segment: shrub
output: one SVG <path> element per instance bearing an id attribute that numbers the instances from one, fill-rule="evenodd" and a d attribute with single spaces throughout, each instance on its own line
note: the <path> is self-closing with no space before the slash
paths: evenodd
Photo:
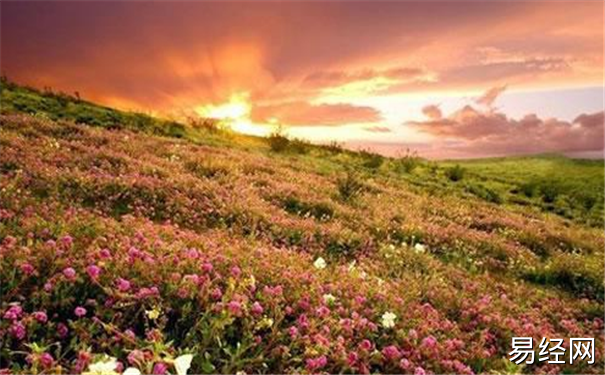
<path id="1" fill-rule="evenodd" d="M 384 157 L 378 154 L 365 150 L 361 150 L 360 153 L 361 157 L 364 159 L 363 164 L 364 167 L 371 169 L 377 169 L 383 164 L 384 158 Z"/>
<path id="2" fill-rule="evenodd" d="M 445 172 L 446 177 L 450 180 L 455 182 L 459 181 L 463 179 L 465 173 L 465 169 L 459 165 L 454 166 L 446 169 Z"/>
<path id="3" fill-rule="evenodd" d="M 341 153 L 343 151 L 343 147 L 341 143 L 334 141 L 333 141 L 328 144 L 323 146 L 323 148 L 332 153 L 335 154 Z"/>
<path id="4" fill-rule="evenodd" d="M 215 161 L 207 159 L 203 159 L 201 160 L 194 160 L 186 161 L 184 165 L 185 169 L 192 173 L 200 178 L 212 178 L 221 175 L 225 175 L 229 173 L 229 169 L 223 165 Z"/>
<path id="5" fill-rule="evenodd" d="M 291 141 L 287 137 L 283 135 L 281 130 L 279 129 L 269 135 L 267 141 L 270 147 L 273 152 L 284 152 L 288 147 Z"/>
<path id="6" fill-rule="evenodd" d="M 282 200 L 282 206 L 286 212 L 304 217 L 309 216 L 321 221 L 326 221 L 333 217 L 334 211 L 332 207 L 329 204 L 320 202 L 318 203 L 312 203 L 304 202 L 293 196 L 289 196 Z"/>
<path id="7" fill-rule="evenodd" d="M 300 154 L 306 154 L 308 153 L 310 149 L 310 145 L 307 141 L 300 139 L 297 138 L 290 141 L 288 146 L 288 150 L 295 153 Z"/>
<path id="8" fill-rule="evenodd" d="M 420 158 L 416 152 L 411 152 L 408 148 L 405 154 L 401 156 L 396 160 L 396 164 L 399 170 L 405 173 L 411 173 L 417 168 L 420 163 Z M 435 167 L 436 169 L 436 164 Z"/>
<path id="9" fill-rule="evenodd" d="M 337 185 L 338 191 L 340 198 L 344 201 L 349 201 L 353 200 L 357 197 L 363 192 L 364 186 L 360 180 L 357 174 L 351 171 L 347 171 L 346 176 L 342 177 L 337 180 Z"/>
<path id="10" fill-rule="evenodd" d="M 559 190 L 560 190 L 558 186 L 553 182 L 549 181 L 545 181 L 540 184 L 540 192 L 542 196 L 542 200 L 546 203 L 551 203 L 555 202 L 556 199 L 560 192 Z"/>
<path id="11" fill-rule="evenodd" d="M 534 181 L 530 181 L 525 183 L 524 183 L 519 186 L 519 191 L 524 195 L 529 198 L 533 197 L 536 193 L 538 186 L 538 184 Z"/>
<path id="12" fill-rule="evenodd" d="M 486 201 L 498 204 L 502 203 L 502 199 L 500 195 L 495 191 L 482 185 L 469 184 L 466 188 L 467 191 L 480 198 Z"/>

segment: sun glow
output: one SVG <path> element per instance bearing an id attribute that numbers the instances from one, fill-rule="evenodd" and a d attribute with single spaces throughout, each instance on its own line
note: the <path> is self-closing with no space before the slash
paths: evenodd
<path id="1" fill-rule="evenodd" d="M 216 105 L 206 105 L 195 108 L 195 112 L 201 117 L 217 119 L 228 125 L 230 129 L 241 133 L 260 136 L 264 136 L 268 134 L 270 130 L 268 127 L 253 123 L 250 118 L 250 115 L 252 107 L 249 101 L 249 97 L 248 93 L 236 93 L 231 96 L 228 102 Z"/>

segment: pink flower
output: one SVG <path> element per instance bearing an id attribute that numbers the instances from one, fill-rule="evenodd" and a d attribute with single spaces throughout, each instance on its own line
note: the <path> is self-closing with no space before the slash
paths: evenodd
<path id="1" fill-rule="evenodd" d="M 63 236 L 60 240 L 60 242 L 65 249 L 70 249 L 73 244 L 73 239 L 71 236 L 67 235 L 65 236 Z"/>
<path id="2" fill-rule="evenodd" d="M 75 308 L 74 313 L 77 317 L 82 317 L 86 315 L 87 314 L 87 310 L 84 308 L 79 306 Z"/>
<path id="3" fill-rule="evenodd" d="M 12 305 L 5 313 L 3 317 L 8 320 L 17 320 L 21 316 L 23 311 L 20 305 Z"/>
<path id="4" fill-rule="evenodd" d="M 401 357 L 401 353 L 396 346 L 392 345 L 391 345 L 382 349 L 382 353 L 383 355 L 388 361 L 395 360 L 399 359 Z"/>
<path id="5" fill-rule="evenodd" d="M 97 280 L 101 272 L 101 270 L 98 266 L 94 265 L 91 265 L 87 267 L 87 270 L 86 270 L 91 279 L 96 280 Z"/>
<path id="6" fill-rule="evenodd" d="M 255 315 L 260 315 L 262 314 L 264 310 L 260 303 L 258 302 L 254 302 L 251 308 L 251 313 Z"/>
<path id="7" fill-rule="evenodd" d="M 154 365 L 152 373 L 155 375 L 163 375 L 167 373 L 168 367 L 165 363 L 161 362 L 159 362 Z"/>
<path id="8" fill-rule="evenodd" d="M 141 364 L 144 360 L 145 357 L 143 352 L 141 350 L 135 349 L 127 356 L 128 363 L 131 365 L 136 365 Z"/>
<path id="9" fill-rule="evenodd" d="M 231 275 L 236 278 L 238 278 L 241 274 L 241 269 L 239 267 L 235 266 L 231 268 Z"/>
<path id="10" fill-rule="evenodd" d="M 30 275 L 34 273 L 35 269 L 30 263 L 24 263 L 22 264 L 21 264 L 20 268 L 23 273 L 27 275 Z"/>
<path id="11" fill-rule="evenodd" d="M 236 301 L 230 301 L 227 306 L 229 311 L 232 315 L 238 316 L 242 315 L 241 314 L 242 307 L 240 302 Z"/>
<path id="12" fill-rule="evenodd" d="M 217 287 L 212 290 L 211 295 L 212 299 L 217 300 L 221 299 L 223 294 L 222 293 L 221 289 Z"/>
<path id="13" fill-rule="evenodd" d="M 48 319 L 47 314 L 43 311 L 37 311 L 32 314 L 35 320 L 42 324 L 46 323 Z"/>
<path id="14" fill-rule="evenodd" d="M 426 373 L 426 371 L 421 367 L 416 367 L 414 373 L 414 375 L 425 375 Z"/>
<path id="15" fill-rule="evenodd" d="M 76 276 L 76 272 L 73 268 L 69 267 L 63 270 L 63 274 L 67 279 L 71 281 L 75 280 Z"/>
<path id="16" fill-rule="evenodd" d="M 213 266 L 212 264 L 208 262 L 204 262 L 201 267 L 204 272 L 209 273 L 213 270 Z"/>
<path id="17" fill-rule="evenodd" d="M 321 306 L 316 310 L 316 314 L 321 318 L 324 318 L 330 315 L 330 310 L 329 308 L 325 306 Z"/>
<path id="18" fill-rule="evenodd" d="M 44 368 L 48 368 L 52 366 L 54 362 L 54 359 L 50 353 L 45 352 L 40 355 L 40 362 Z"/>
<path id="19" fill-rule="evenodd" d="M 427 336 L 429 337 L 426 337 L 422 340 L 421 345 L 426 348 L 431 350 L 435 349 L 437 344 L 437 340 L 432 336 Z"/>
<path id="20" fill-rule="evenodd" d="M 63 323 L 59 323 L 57 327 L 57 333 L 60 338 L 65 338 L 68 334 L 69 330 L 67 326 L 64 324 Z"/>
<path id="21" fill-rule="evenodd" d="M 26 329 L 24 325 L 20 322 L 14 322 L 11 326 L 9 330 L 10 334 L 15 338 L 19 340 L 21 340 L 25 337 L 26 333 Z"/>
<path id="22" fill-rule="evenodd" d="M 359 358 L 358 354 L 355 352 L 350 352 L 347 357 L 347 362 L 349 366 L 350 367 L 354 367 L 357 362 Z"/>
<path id="23" fill-rule="evenodd" d="M 323 355 L 319 357 L 314 359 L 310 358 L 306 360 L 306 367 L 308 371 L 314 371 L 318 369 L 323 368 L 327 363 L 327 359 L 325 355 Z"/>
<path id="24" fill-rule="evenodd" d="M 291 339 L 295 339 L 298 335 L 298 328 L 295 326 L 291 326 L 288 330 L 289 336 L 290 334 Z"/>
<path id="25" fill-rule="evenodd" d="M 100 249 L 99 255 L 101 258 L 106 259 L 111 257 L 111 252 L 107 249 L 102 249 L 101 251 Z"/>
<path id="26" fill-rule="evenodd" d="M 131 287 L 131 283 L 127 280 L 122 278 L 118 278 L 116 282 L 118 290 L 121 292 L 127 292 Z"/>
<path id="27" fill-rule="evenodd" d="M 373 346 L 373 345 L 369 340 L 365 339 L 363 339 L 359 346 L 362 350 L 367 351 L 368 351 L 372 350 Z"/>

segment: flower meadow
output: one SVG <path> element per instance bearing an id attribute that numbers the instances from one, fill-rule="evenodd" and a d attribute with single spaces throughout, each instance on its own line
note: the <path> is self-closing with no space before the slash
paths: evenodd
<path id="1" fill-rule="evenodd" d="M 360 171 L 363 190 L 353 200 L 343 200 L 337 187 L 353 156 L 317 150 L 305 155 L 275 154 L 260 139 L 221 145 L 123 130 L 110 130 L 20 114 L 0 116 L 0 339 L 0 373 L 176 374 L 193 373 L 461 373 L 602 373 L 604 364 L 603 311 L 603 231 L 529 209 L 504 207 L 480 200 L 435 194 L 389 173 Z M 513 336 L 532 336 L 537 345 L 542 338 L 595 337 L 595 365 L 580 361 L 563 365 L 540 362 L 525 366 L 512 364 L 508 358 Z"/>

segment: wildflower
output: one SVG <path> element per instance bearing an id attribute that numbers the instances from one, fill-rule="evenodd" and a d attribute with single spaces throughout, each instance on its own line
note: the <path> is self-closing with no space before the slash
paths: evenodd
<path id="1" fill-rule="evenodd" d="M 89 265 L 86 270 L 91 279 L 96 280 L 97 280 L 100 274 L 101 270 L 98 266 L 94 265 Z"/>
<path id="2" fill-rule="evenodd" d="M 91 364 L 88 367 L 88 371 L 84 372 L 83 375 L 117 375 L 118 361 L 113 357 L 105 356 L 104 359 Z"/>
<path id="3" fill-rule="evenodd" d="M 373 344 L 367 339 L 363 339 L 359 346 L 362 350 L 367 351 L 368 351 L 372 350 L 373 346 Z"/>
<path id="4" fill-rule="evenodd" d="M 391 328 L 395 326 L 395 321 L 397 317 L 394 313 L 390 312 L 386 312 L 382 315 L 381 320 L 382 326 L 385 328 Z"/>
<path id="5" fill-rule="evenodd" d="M 327 317 L 330 313 L 330 309 L 325 306 L 320 306 L 316 311 L 317 316 L 323 318 Z"/>
<path id="6" fill-rule="evenodd" d="M 86 315 L 87 314 L 87 310 L 84 308 L 79 306 L 75 308 L 74 313 L 77 317 L 82 317 Z"/>
<path id="7" fill-rule="evenodd" d="M 349 367 L 353 367 L 357 362 L 359 358 L 358 354 L 355 352 L 350 352 L 347 357 L 347 362 L 349 366 Z"/>
<path id="8" fill-rule="evenodd" d="M 193 355 L 189 354 L 185 354 L 178 357 L 174 360 L 174 364 L 177 375 L 186 375 L 191 365 L 192 359 L 193 359 Z"/>
<path id="9" fill-rule="evenodd" d="M 25 336 L 27 332 L 25 326 L 20 322 L 14 322 L 11 326 L 9 330 L 10 334 L 15 338 L 19 340 L 22 340 Z"/>
<path id="10" fill-rule="evenodd" d="M 292 340 L 298 336 L 298 328 L 295 326 L 291 326 L 288 330 L 288 332 Z"/>
<path id="11" fill-rule="evenodd" d="M 223 294 L 222 293 L 221 289 L 217 287 L 218 288 L 214 288 L 211 293 L 211 297 L 215 300 L 217 300 L 221 299 Z"/>
<path id="12" fill-rule="evenodd" d="M 425 375 L 426 373 L 426 371 L 421 367 L 416 367 L 414 373 L 414 375 Z"/>
<path id="13" fill-rule="evenodd" d="M 162 375 L 167 374 L 168 367 L 165 363 L 161 362 L 159 362 L 154 365 L 152 373 L 155 375 Z"/>
<path id="14" fill-rule="evenodd" d="M 67 235 L 65 236 L 63 236 L 60 240 L 61 244 L 63 245 L 65 249 L 69 249 L 72 245 L 73 243 L 73 239 L 71 236 Z"/>
<path id="15" fill-rule="evenodd" d="M 327 265 L 325 260 L 321 257 L 320 257 L 316 259 L 314 263 L 314 267 L 317 269 L 324 269 L 326 266 Z"/>
<path id="16" fill-rule="evenodd" d="M 34 273 L 35 269 L 30 263 L 24 263 L 22 264 L 21 264 L 20 268 L 23 273 L 27 275 L 30 275 Z"/>
<path id="17" fill-rule="evenodd" d="M 160 312 L 159 308 L 155 307 L 151 310 L 147 310 L 146 313 L 147 317 L 152 320 L 156 320 L 160 316 Z"/>
<path id="18" fill-rule="evenodd" d="M 229 311 L 232 315 L 239 316 L 241 315 L 241 311 L 242 307 L 240 302 L 236 301 L 230 301 L 227 306 L 229 310 Z"/>
<path id="19" fill-rule="evenodd" d="M 124 375 L 141 375 L 141 373 L 139 369 L 133 367 L 129 367 L 121 374 Z"/>
<path id="20" fill-rule="evenodd" d="M 231 268 L 231 275 L 236 278 L 238 278 L 241 274 L 241 269 L 239 267 L 235 266 Z"/>
<path id="21" fill-rule="evenodd" d="M 329 305 L 333 304 L 336 300 L 336 296 L 335 298 L 332 294 L 324 294 L 323 297 L 324 303 L 328 304 Z"/>
<path id="22" fill-rule="evenodd" d="M 401 357 L 401 353 L 397 348 L 396 346 L 392 345 L 383 348 L 382 353 L 386 360 L 396 360 L 400 358 Z"/>
<path id="23" fill-rule="evenodd" d="M 23 311 L 20 305 L 12 305 L 5 313 L 3 317 L 8 320 L 16 320 L 21 316 Z"/>
<path id="24" fill-rule="evenodd" d="M 54 362 L 54 360 L 53 356 L 49 353 L 45 352 L 46 353 L 42 353 L 39 358 L 40 362 L 44 368 L 48 368 L 52 366 Z"/>
<path id="25" fill-rule="evenodd" d="M 251 308 L 251 310 L 252 314 L 256 315 L 260 315 L 262 314 L 264 310 L 260 303 L 258 302 L 254 302 Z"/>
<path id="26" fill-rule="evenodd" d="M 75 280 L 76 276 L 76 272 L 73 268 L 69 267 L 63 270 L 63 274 L 67 279 L 71 281 Z"/>
<path id="27" fill-rule="evenodd" d="M 64 324 L 63 323 L 59 323 L 57 326 L 57 333 L 60 338 L 65 338 L 69 332 L 69 331 L 68 327 Z"/>
<path id="28" fill-rule="evenodd" d="M 208 273 L 212 271 L 213 269 L 213 265 L 211 263 L 207 262 L 204 262 L 201 267 L 204 272 Z"/>
<path id="29" fill-rule="evenodd" d="M 101 258 L 106 259 L 111 257 L 111 252 L 107 249 L 102 249 L 101 251 L 100 249 L 99 255 Z"/>
<path id="30" fill-rule="evenodd" d="M 131 287 L 131 283 L 127 280 L 122 278 L 118 278 L 116 282 L 118 290 L 121 292 L 127 292 Z"/>
<path id="31" fill-rule="evenodd" d="M 38 312 L 34 312 L 32 315 L 36 321 L 43 324 L 47 322 L 48 318 L 46 313 L 43 311 L 36 311 Z"/>
<path id="32" fill-rule="evenodd" d="M 306 361 L 306 367 L 308 371 L 313 371 L 319 369 L 323 367 L 327 364 L 327 359 L 325 355 L 321 355 L 323 356 L 314 359 L 309 357 Z"/>
<path id="33" fill-rule="evenodd" d="M 426 247 L 423 245 L 419 243 L 416 243 L 414 247 L 414 251 L 417 253 L 424 253 L 426 251 Z"/>
<path id="34" fill-rule="evenodd" d="M 435 348 L 437 344 L 437 340 L 433 336 L 430 336 L 426 337 L 422 340 L 421 345 L 426 348 L 431 350 Z"/>

